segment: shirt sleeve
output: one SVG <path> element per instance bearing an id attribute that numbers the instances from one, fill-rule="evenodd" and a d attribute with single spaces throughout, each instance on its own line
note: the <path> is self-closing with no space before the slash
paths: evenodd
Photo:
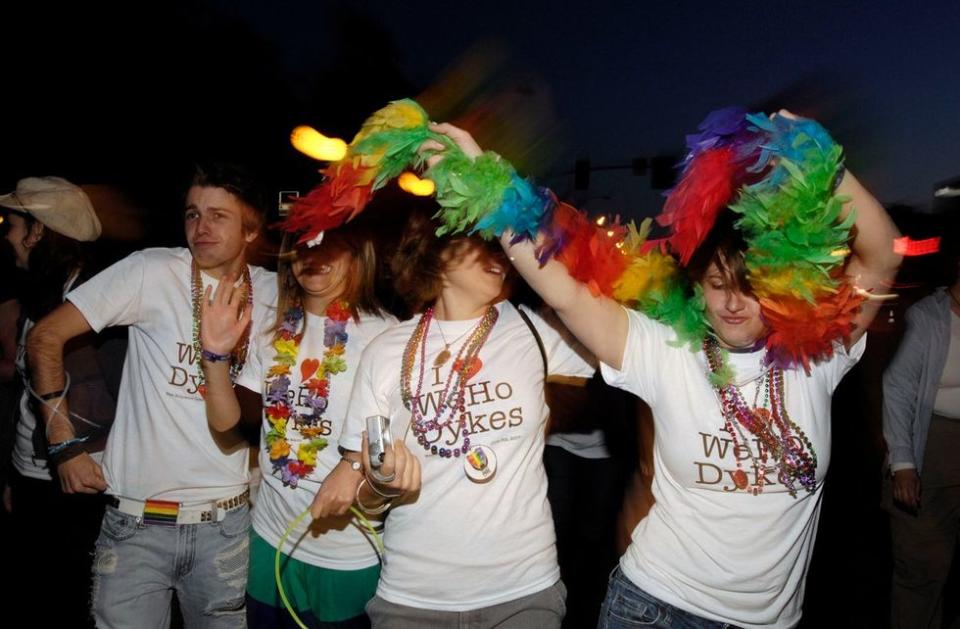
<path id="1" fill-rule="evenodd" d="M 847 349 L 841 341 L 834 342 L 834 355 L 828 360 L 815 365 L 813 369 L 817 376 L 823 380 L 827 387 L 828 391 L 832 394 L 843 378 L 857 363 L 865 352 L 867 334 L 863 334 L 853 346 Z"/>
<path id="2" fill-rule="evenodd" d="M 390 416 L 388 384 L 385 377 L 378 374 L 377 343 L 373 342 L 366 347 L 362 353 L 353 384 L 347 411 L 339 439 L 337 444 L 344 450 L 357 451 L 361 449 L 361 433 L 365 430 L 366 418 L 375 415 Z M 398 437 L 401 427 L 396 417 L 390 417 L 393 423 L 392 430 L 394 437 Z M 396 373 L 392 372 L 393 378 L 397 377 Z"/>
<path id="3" fill-rule="evenodd" d="M 541 338 L 547 358 L 547 374 L 553 376 L 568 376 L 590 378 L 596 370 L 596 360 L 562 323 L 557 315 L 550 309 L 545 309 L 541 314 L 520 306 L 529 317 Z"/>
<path id="4" fill-rule="evenodd" d="M 932 322 L 926 321 L 912 308 L 907 310 L 905 318 L 907 326 L 902 340 L 895 355 L 883 375 L 883 433 L 888 449 L 891 469 L 917 466 L 914 451 L 913 426 L 920 395 L 919 389 L 925 363 L 928 359 L 926 350 L 928 346 L 927 335 L 933 332 Z"/>
<path id="5" fill-rule="evenodd" d="M 146 271 L 146 259 L 143 252 L 136 252 L 115 263 L 70 292 L 66 298 L 78 308 L 94 331 L 99 332 L 106 327 L 132 325 L 140 321 L 141 296 L 144 289 L 144 279 Z"/>
<path id="6" fill-rule="evenodd" d="M 674 348 L 671 343 L 675 342 L 675 335 L 670 328 L 653 320 L 638 312 L 625 308 L 628 316 L 628 332 L 623 354 L 622 366 L 619 370 L 605 363 L 600 363 L 601 373 L 607 384 L 634 394 L 652 405 L 656 403 L 656 394 L 660 378 L 669 361 L 668 352 L 673 351 L 690 351 L 685 347 Z"/>
<path id="7" fill-rule="evenodd" d="M 272 340 L 272 334 L 267 330 L 262 330 L 258 333 L 251 332 L 250 348 L 243 368 L 236 378 L 236 384 L 244 387 L 258 394 L 262 394 L 265 371 L 264 365 L 272 363 L 272 355 L 268 355 L 273 351 Z"/>

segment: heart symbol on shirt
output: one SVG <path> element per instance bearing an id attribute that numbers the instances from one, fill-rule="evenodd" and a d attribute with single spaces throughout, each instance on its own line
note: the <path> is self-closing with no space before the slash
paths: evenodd
<path id="1" fill-rule="evenodd" d="M 314 357 L 306 360 L 301 363 L 300 371 L 301 370 L 302 381 L 306 381 L 316 373 L 320 365 L 320 361 Z"/>
<path id="2" fill-rule="evenodd" d="M 469 381 L 472 377 L 478 373 L 481 368 L 483 363 L 478 357 L 471 358 L 470 362 L 465 371 L 464 376 L 464 381 Z M 463 359 L 459 359 L 454 362 L 453 369 L 457 372 L 461 371 L 463 364 Z"/>

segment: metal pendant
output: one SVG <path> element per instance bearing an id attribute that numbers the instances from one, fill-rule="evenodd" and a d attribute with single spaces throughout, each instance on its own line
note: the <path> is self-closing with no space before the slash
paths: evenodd
<path id="1" fill-rule="evenodd" d="M 441 367 L 451 358 L 451 354 L 448 348 L 444 348 L 437 356 L 434 361 L 434 367 Z"/>

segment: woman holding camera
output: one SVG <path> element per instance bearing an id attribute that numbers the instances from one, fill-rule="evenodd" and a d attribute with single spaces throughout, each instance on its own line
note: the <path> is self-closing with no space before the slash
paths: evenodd
<path id="1" fill-rule="evenodd" d="M 327 232 L 319 247 L 295 246 L 290 235 L 283 245 L 278 271 L 279 295 L 276 321 L 270 330 L 252 336 L 254 344 L 235 390 L 229 385 L 228 362 L 215 359 L 231 352 L 251 319 L 240 290 L 232 285 L 236 278 L 226 278 L 203 301 L 201 327 L 208 421 L 213 431 L 223 434 L 241 423 L 260 427 L 259 463 L 263 476 L 252 519 L 250 574 L 247 589 L 247 617 L 250 627 L 277 627 L 290 625 L 274 579 L 274 558 L 288 525 L 310 506 L 315 520 L 295 528 L 283 547 L 282 580 L 285 591 L 298 616 L 311 626 L 347 628 L 370 626 L 363 609 L 376 587 L 380 570 L 376 548 L 363 529 L 347 512 L 362 476 L 359 454 L 351 453 L 343 459 L 336 446 L 362 350 L 378 334 L 396 322 L 382 311 L 374 295 L 375 253 L 370 237 L 352 226 Z M 393 491 L 419 485 L 417 463 L 401 446 L 395 449 L 396 482 L 378 491 Z M 328 491 L 322 499 L 314 497 L 325 484 L 348 487 L 344 496 Z M 379 496 L 366 488 L 366 501 L 373 501 Z"/>
<path id="2" fill-rule="evenodd" d="M 361 360 L 340 445 L 348 450 L 360 450 L 365 417 L 380 415 L 390 418 L 394 447 L 406 444 L 421 464 L 423 481 L 419 493 L 395 498 L 384 530 L 386 557 L 377 594 L 366 607 L 374 627 L 411 628 L 462 626 L 466 622 L 479 627 L 559 627 L 564 614 L 565 589 L 560 581 L 543 463 L 544 433 L 548 412 L 544 398 L 544 384 L 547 374 L 589 376 L 594 368 L 571 347 L 560 333 L 535 314 L 515 307 L 506 300 L 510 265 L 503 252 L 475 237 L 437 237 L 428 212 L 412 214 L 392 262 L 395 288 L 419 314 L 380 335 L 367 347 Z"/>

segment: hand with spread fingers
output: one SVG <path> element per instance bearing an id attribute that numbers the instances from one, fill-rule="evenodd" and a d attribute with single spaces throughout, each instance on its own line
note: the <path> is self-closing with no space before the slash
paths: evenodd
<path id="1" fill-rule="evenodd" d="M 201 301 L 200 336 L 202 349 L 217 354 L 229 354 L 241 339 L 252 318 L 252 309 L 246 306 L 244 287 L 235 285 L 239 276 L 225 273 L 220 279 L 215 289 L 211 286 L 207 288 Z"/>

